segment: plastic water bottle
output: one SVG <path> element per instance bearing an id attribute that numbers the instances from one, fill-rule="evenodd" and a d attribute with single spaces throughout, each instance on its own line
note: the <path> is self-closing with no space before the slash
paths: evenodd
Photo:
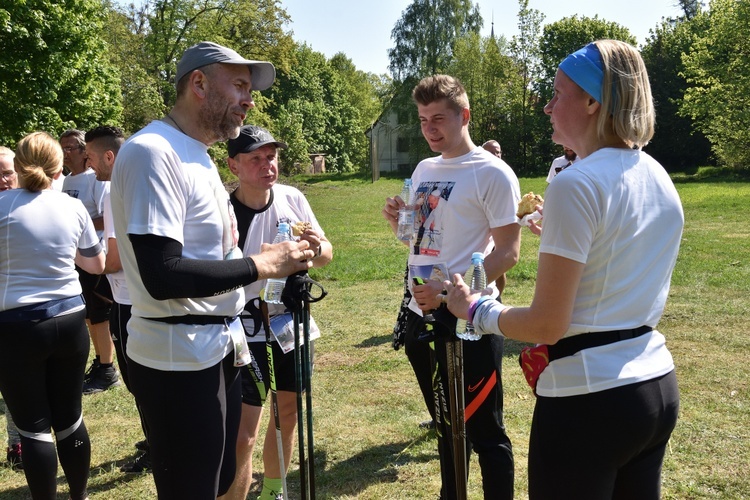
<path id="1" fill-rule="evenodd" d="M 397 239 L 404 241 L 410 241 L 414 235 L 415 215 L 415 208 L 411 202 L 411 191 L 412 183 L 411 179 L 408 178 L 404 180 L 404 185 L 400 196 L 406 205 L 399 210 L 398 219 Z"/>
<path id="2" fill-rule="evenodd" d="M 272 304 L 282 304 L 281 296 L 286 283 L 286 278 L 269 278 L 266 283 L 265 290 L 265 302 Z M 279 223 L 277 234 L 273 241 L 274 244 L 286 241 L 291 241 L 292 237 L 290 231 L 290 227 L 288 223 Z"/>
<path id="3" fill-rule="evenodd" d="M 484 255 L 480 252 L 476 252 L 472 254 L 471 264 L 464 277 L 464 281 L 474 290 L 483 290 L 486 286 L 486 274 L 484 266 Z M 472 323 L 459 318 L 456 325 L 456 333 L 457 337 L 463 340 L 470 340 L 475 341 L 480 339 L 481 335 L 476 333 Z"/>

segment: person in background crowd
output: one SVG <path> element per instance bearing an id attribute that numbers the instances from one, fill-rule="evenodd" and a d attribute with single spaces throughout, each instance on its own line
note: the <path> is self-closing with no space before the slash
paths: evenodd
<path id="1" fill-rule="evenodd" d="M 235 452 L 241 405 L 238 367 L 251 361 L 239 315 L 246 302 L 242 286 L 271 277 L 279 278 L 308 269 L 315 254 L 307 240 L 265 246 L 255 256 L 243 258 L 237 247 L 236 223 L 229 198 L 207 148 L 217 142 L 237 137 L 248 111 L 254 104 L 251 91 L 269 89 L 276 77 L 272 63 L 244 59 L 233 50 L 211 42 L 201 42 L 185 50 L 176 67 L 176 104 L 162 120 L 155 120 L 128 139 L 118 153 L 112 175 L 111 199 L 116 238 L 132 304 L 127 350 L 128 370 L 132 389 L 147 425 L 153 473 L 159 497 L 213 500 L 227 491 L 235 476 Z"/>
<path id="2" fill-rule="evenodd" d="M 10 189 L 14 189 L 18 187 L 17 175 L 14 169 L 14 163 L 13 161 L 15 154 L 12 150 L 4 146 L 0 146 L 0 192 Z"/>
<path id="3" fill-rule="evenodd" d="M 502 150 L 500 144 L 495 140 L 488 140 L 482 145 L 483 149 L 484 149 L 493 155 L 499 158 L 502 158 Z"/>
<path id="4" fill-rule="evenodd" d="M 323 267 L 332 260 L 332 248 L 305 197 L 298 189 L 278 183 L 278 163 L 277 148 L 286 148 L 287 144 L 275 140 L 267 130 L 253 125 L 243 126 L 238 137 L 228 141 L 228 167 L 239 179 L 240 185 L 230 196 L 237 217 L 240 236 L 239 245 L 245 255 L 252 255 L 260 251 L 262 243 L 271 243 L 276 236 L 278 223 L 309 222 L 312 227 L 299 237 L 309 242 L 316 255 L 312 260 L 313 267 Z M 264 330 L 254 334 L 254 320 L 243 321 L 249 346 L 257 365 L 251 372 L 249 365 L 241 369 L 243 392 L 242 416 L 237 444 L 238 471 L 227 498 L 242 500 L 246 498 L 252 479 L 252 456 L 260 425 L 263 406 L 270 387 L 269 370 Z M 276 339 L 274 331 L 271 335 L 281 431 L 285 466 L 288 470 L 293 449 L 295 428 L 297 421 L 294 351 L 284 352 Z M 270 411 L 263 451 L 264 474 L 262 491 L 259 498 L 275 500 L 282 491 L 281 474 L 288 472 L 280 470 L 274 415 Z M 292 320 L 291 315 L 280 305 L 268 304 L 272 330 Z M 258 281 L 246 287 L 247 310 L 258 312 L 251 301 L 260 296 L 265 281 Z M 320 334 L 311 318 L 311 340 Z M 311 353 L 315 347 L 313 342 L 310 347 Z M 258 370 L 263 377 L 258 379 Z"/>
<path id="5" fill-rule="evenodd" d="M 20 437 L 13 421 L 12 416 L 5 407 L 6 422 L 7 440 L 6 459 L 15 469 L 23 469 Z M 17 179 L 17 175 L 14 169 L 13 159 L 15 154 L 12 150 L 4 146 L 0 146 L 0 192 L 18 187 Z"/>
<path id="6" fill-rule="evenodd" d="M 570 148 L 566 146 L 563 146 L 564 154 L 561 156 L 554 159 L 551 165 L 548 175 L 546 179 L 547 183 L 550 183 L 555 176 L 576 162 L 578 158 L 575 152 Z"/>
<path id="7" fill-rule="evenodd" d="M 458 274 L 453 277 L 455 286 L 446 280 L 449 309 L 459 317 L 472 318 L 475 328 L 489 336 L 542 344 L 522 354 L 524 373 L 537 396 L 529 444 L 529 499 L 627 498 L 660 499 L 661 473 L 665 451 L 678 417 L 679 395 L 673 360 L 663 334 L 655 329 L 663 313 L 685 223 L 679 195 L 665 169 L 641 149 L 654 135 L 655 114 L 647 72 L 637 48 L 620 41 L 599 39 L 565 58 L 557 69 L 553 99 L 544 107 L 553 127 L 552 141 L 570 146 L 582 158 L 547 186 L 535 292 L 531 306 L 514 308 L 481 298 L 469 289 Z"/>
<path id="8" fill-rule="evenodd" d="M 5 237 L 0 239 L 0 332 L 0 389 L 21 435 L 25 476 L 33 499 L 56 499 L 58 455 L 68 483 L 70 499 L 86 500 L 90 458 L 90 442 L 82 414 L 82 386 L 89 345 L 85 322 L 85 306 L 75 264 L 95 275 L 103 271 L 105 256 L 89 214 L 80 202 L 51 189 L 52 180 L 62 173 L 63 153 L 57 141 L 45 132 L 35 132 L 19 140 L 14 161 L 20 188 L 0 192 L 0 231 Z"/>
<path id="9" fill-rule="evenodd" d="M 424 248 L 410 248 L 409 265 L 445 265 L 449 273 L 465 272 L 470 264 L 472 252 L 484 252 L 487 279 L 490 284 L 517 263 L 520 249 L 520 227 L 516 222 L 515 211 L 521 195 L 517 177 L 506 163 L 474 145 L 469 134 L 470 108 L 465 89 L 456 78 L 446 75 L 436 75 L 422 80 L 413 91 L 423 135 L 432 150 L 441 155 L 419 162 L 412 176 L 412 185 L 418 192 L 441 197 L 440 205 L 444 205 L 440 219 L 444 234 L 427 253 Z M 467 444 L 477 453 L 481 470 L 484 495 L 487 499 L 504 499 L 513 497 L 514 472 L 512 448 L 503 423 L 503 397 L 501 375 L 503 348 L 502 338 L 487 336 L 478 341 L 463 341 Z M 441 282 L 429 279 L 424 285 L 413 285 L 404 341 L 406 353 L 414 370 L 426 403 L 434 410 L 432 416 L 438 426 L 438 448 L 440 457 L 442 484 L 441 499 L 456 498 L 456 491 L 451 431 L 446 418 L 435 419 L 434 401 L 440 396 L 433 393 L 433 369 L 429 343 L 417 339 L 427 336 L 424 313 L 444 306 L 436 297 L 443 287 Z M 396 235 L 399 207 L 405 203 L 398 197 L 387 199 L 382 213 Z M 445 338 L 437 334 L 434 343 L 440 379 L 447 380 Z M 451 316 L 448 331 L 455 332 L 455 318 Z M 495 286 L 491 285 L 494 297 L 499 296 Z"/>
<path id="10" fill-rule="evenodd" d="M 88 328 L 95 354 L 92 364 L 87 371 L 82 390 L 84 394 L 91 394 L 103 391 L 120 385 L 119 374 L 114 365 L 114 346 L 109 329 L 109 317 L 112 300 L 112 293 L 107 279 L 103 276 L 89 274 L 84 270 L 78 269 L 86 304 Z M 68 129 L 60 136 L 60 143 L 64 153 L 64 164 L 71 173 L 64 178 L 62 191 L 80 200 L 89 212 L 99 236 L 103 238 L 103 201 L 109 190 L 109 182 L 97 181 L 95 172 L 87 166 L 84 132 L 76 129 Z"/>
<path id="11" fill-rule="evenodd" d="M 121 376 L 128 390 L 132 392 L 128 375 L 126 350 L 128 334 L 126 325 L 131 315 L 131 303 L 116 241 L 112 216 L 110 193 L 107 192 L 104 199 L 104 240 L 107 250 L 104 273 L 109 282 L 113 297 L 113 301 L 110 313 L 109 323 Z M 95 172 L 97 180 L 105 182 L 110 181 L 116 157 L 125 139 L 121 128 L 109 126 L 101 126 L 85 132 L 87 162 L 90 168 Z M 124 464 L 119 470 L 128 473 L 150 472 L 151 464 L 147 438 L 136 443 L 136 447 L 140 452 L 134 461 Z M 147 434 L 145 424 L 141 415 L 141 423 L 145 437 Z"/>
<path id="12" fill-rule="evenodd" d="M 500 144 L 494 140 L 487 140 L 482 146 L 485 150 L 498 157 L 498 158 L 502 158 L 502 152 Z M 507 283 L 507 279 L 505 273 L 504 273 L 494 282 L 498 290 L 500 295 L 501 295 Z"/>

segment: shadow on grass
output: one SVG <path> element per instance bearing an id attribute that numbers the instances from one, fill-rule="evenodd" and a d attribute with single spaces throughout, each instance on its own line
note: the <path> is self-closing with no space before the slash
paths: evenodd
<path id="1" fill-rule="evenodd" d="M 115 490 L 124 484 L 141 478 L 142 474 L 119 474 L 108 481 L 99 483 L 92 485 L 92 481 L 98 476 L 108 474 L 115 468 L 119 469 L 119 467 L 129 460 L 122 460 L 120 461 L 110 461 L 97 465 L 91 465 L 89 475 L 89 481 L 88 490 L 89 494 L 103 494 L 109 491 Z M 25 484 L 14 488 L 3 489 L 0 497 L 4 500 L 28 500 L 30 497 L 29 487 Z M 57 486 L 59 491 L 69 492 L 68 484 L 64 476 L 59 476 L 56 481 Z M 18 474 L 23 475 L 23 471 L 17 471 Z"/>
<path id="2" fill-rule="evenodd" d="M 329 467 L 326 451 L 315 450 L 315 473 L 316 491 L 321 497 L 330 498 L 337 498 L 343 496 L 357 496 L 372 484 L 391 483 L 398 481 L 400 467 L 408 463 L 424 463 L 437 459 L 437 445 L 434 454 L 421 454 L 417 456 L 408 453 L 408 450 L 426 441 L 435 439 L 434 431 L 426 431 L 412 441 L 383 444 L 369 448 L 345 460 L 337 462 Z M 288 476 L 289 492 L 299 492 L 299 471 L 295 471 Z"/>
<path id="3" fill-rule="evenodd" d="M 364 340 L 358 344 L 353 347 L 362 348 L 376 347 L 382 345 L 391 343 L 394 337 L 390 334 L 385 335 L 374 336 Z"/>

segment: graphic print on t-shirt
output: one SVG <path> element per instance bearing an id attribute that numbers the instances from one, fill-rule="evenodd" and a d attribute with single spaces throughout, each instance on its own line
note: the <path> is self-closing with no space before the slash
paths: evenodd
<path id="1" fill-rule="evenodd" d="M 419 226 L 413 247 L 414 255 L 439 256 L 442 246 L 442 240 L 444 233 L 444 217 L 446 206 L 455 182 L 428 182 L 421 182 L 416 191 L 417 222 Z"/>

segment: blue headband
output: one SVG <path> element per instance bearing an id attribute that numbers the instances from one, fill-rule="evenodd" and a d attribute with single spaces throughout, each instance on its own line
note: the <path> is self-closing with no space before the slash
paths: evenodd
<path id="1" fill-rule="evenodd" d="M 579 86 L 601 104 L 602 100 L 603 72 L 603 67 L 600 53 L 594 42 L 590 44 L 570 55 L 561 62 L 558 68 L 562 71 Z"/>

